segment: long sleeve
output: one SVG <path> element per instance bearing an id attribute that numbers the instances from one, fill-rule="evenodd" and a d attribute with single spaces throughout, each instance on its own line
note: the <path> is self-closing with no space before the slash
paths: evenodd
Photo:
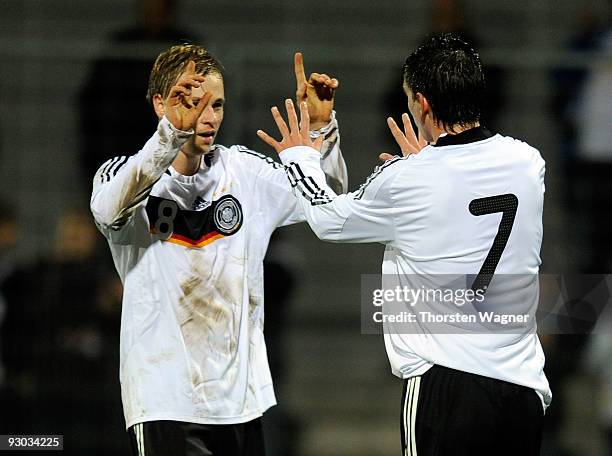
<path id="1" fill-rule="evenodd" d="M 244 165 L 255 175 L 255 186 L 253 193 L 259 201 L 259 205 L 264 214 L 265 223 L 269 224 L 269 229 L 305 221 L 305 216 L 293 193 L 284 168 L 281 164 L 264 155 L 252 151 L 245 148 L 239 148 L 245 158 L 250 161 Z M 337 120 L 334 114 L 330 123 L 322 129 L 311 133 L 312 138 L 324 134 L 324 140 L 321 153 L 316 152 L 316 160 L 323 176 L 323 180 L 336 192 L 346 192 L 348 186 L 347 169 L 340 148 L 340 138 Z"/>
<path id="2" fill-rule="evenodd" d="M 327 183 L 337 194 L 346 193 L 348 189 L 348 178 L 346 165 L 340 149 L 340 135 L 337 121 L 335 111 L 333 111 L 331 120 L 329 124 L 320 130 L 311 132 L 311 138 L 315 139 L 322 135 L 325 137 L 321 148 L 320 159 L 321 168 L 324 172 Z"/>
<path id="3" fill-rule="evenodd" d="M 302 212 L 314 232 L 320 239 L 335 242 L 391 242 L 395 237 L 394 218 L 394 206 L 390 190 L 391 185 L 396 174 L 391 169 L 391 165 L 402 160 L 401 158 L 392 160 L 379 167 L 375 171 L 357 191 L 348 194 L 338 195 L 327 185 L 323 172 L 319 163 L 317 151 L 309 147 L 295 147 L 286 150 L 280 154 L 282 162 L 286 165 L 286 172 Z"/>
<path id="4" fill-rule="evenodd" d="M 159 122 L 157 130 L 140 152 L 130 157 L 117 157 L 109 160 L 101 166 L 94 178 L 92 195 L 90 203 L 92 213 L 97 224 L 101 227 L 116 230 L 124 225 L 136 208 L 140 204 L 146 199 L 152 187 L 173 162 L 181 147 L 193 133 L 176 130 L 165 117 Z"/>

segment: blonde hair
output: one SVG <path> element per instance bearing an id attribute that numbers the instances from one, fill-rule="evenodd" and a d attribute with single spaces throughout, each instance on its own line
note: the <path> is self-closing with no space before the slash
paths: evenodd
<path id="1" fill-rule="evenodd" d="M 201 46 L 190 44 L 183 44 L 173 46 L 169 49 L 158 56 L 151 70 L 146 98 L 151 104 L 154 94 L 160 94 L 164 99 L 168 96 L 170 89 L 176 82 L 185 69 L 189 61 L 194 61 L 196 65 L 196 72 L 203 74 L 216 73 L 222 77 L 223 66 L 210 52 Z"/>

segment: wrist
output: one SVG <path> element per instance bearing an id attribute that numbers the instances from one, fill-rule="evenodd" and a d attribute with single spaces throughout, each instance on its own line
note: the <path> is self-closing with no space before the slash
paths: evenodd
<path id="1" fill-rule="evenodd" d="M 309 130 L 311 139 L 315 139 L 321 135 L 325 135 L 333 129 L 337 127 L 336 116 L 335 111 L 332 111 L 328 121 L 323 122 L 321 121 L 316 121 L 316 123 L 312 123 Z"/>
<path id="2" fill-rule="evenodd" d="M 310 131 L 317 131 L 327 126 L 331 121 L 331 116 L 330 118 L 326 120 L 312 121 L 310 123 Z"/>

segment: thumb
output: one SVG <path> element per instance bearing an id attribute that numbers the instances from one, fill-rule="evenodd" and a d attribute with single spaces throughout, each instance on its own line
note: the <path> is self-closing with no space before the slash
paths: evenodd
<path id="1" fill-rule="evenodd" d="M 378 157 L 381 161 L 385 162 L 394 158 L 398 156 L 387 153 L 381 153 Z"/>

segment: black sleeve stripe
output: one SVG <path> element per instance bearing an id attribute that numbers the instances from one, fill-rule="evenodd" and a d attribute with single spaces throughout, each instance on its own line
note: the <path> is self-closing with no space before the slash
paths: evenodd
<path id="1" fill-rule="evenodd" d="M 318 187 L 314 182 L 311 177 L 307 178 L 303 175 L 301 169 L 298 168 L 297 172 L 301 175 L 300 179 L 298 180 L 298 184 L 300 183 L 305 187 L 307 191 L 314 195 L 317 193 Z"/>
<path id="2" fill-rule="evenodd" d="M 291 187 L 296 187 L 297 185 L 298 180 L 299 180 L 295 174 L 294 168 L 290 166 L 289 166 L 285 168 L 290 182 Z"/>
<path id="3" fill-rule="evenodd" d="M 309 182 L 311 186 L 312 186 L 317 189 L 315 192 L 315 196 L 313 200 L 321 204 L 327 203 L 332 201 L 331 199 L 324 190 L 319 188 L 314 180 L 311 176 L 308 176 L 304 182 Z"/>
<path id="4" fill-rule="evenodd" d="M 291 168 L 294 170 L 294 174 L 296 175 L 297 180 L 305 179 L 306 177 L 303 173 L 300 167 L 295 163 L 291 163 L 291 165 L 296 165 Z"/>
<path id="5" fill-rule="evenodd" d="M 373 172 L 359 188 L 357 192 L 354 196 L 354 199 L 358 200 L 362 198 L 365 191 L 368 186 L 375 178 L 381 174 L 384 169 L 395 163 L 397 163 L 403 160 L 408 157 L 397 156 L 387 161 L 383 165 L 376 166 Z"/>
<path id="6" fill-rule="evenodd" d="M 338 139 L 339 138 L 335 138 L 333 142 L 326 144 L 324 144 L 325 148 L 325 150 L 322 150 L 321 153 L 322 159 L 326 158 L 334 148 L 337 143 Z"/>
<path id="7" fill-rule="evenodd" d="M 324 191 L 326 190 L 320 188 L 311 176 L 305 176 L 301 169 L 297 163 L 291 163 L 286 169 L 287 174 L 292 187 L 297 188 L 304 197 L 313 205 L 318 205 L 330 203 L 333 199 Z M 296 176 L 302 176 L 299 178 Z"/>
<path id="8" fill-rule="evenodd" d="M 263 160 L 267 163 L 271 165 L 276 169 L 280 169 L 284 167 L 279 163 L 275 161 L 271 158 L 263 154 L 258 153 L 251 150 L 243 146 L 238 145 L 236 147 L 239 152 L 248 154 L 249 155 L 256 157 Z"/>
<path id="9" fill-rule="evenodd" d="M 120 169 L 126 164 L 128 160 L 128 156 L 122 156 L 118 162 L 108 171 L 108 180 L 116 175 L 119 170 Z"/>
<path id="10" fill-rule="evenodd" d="M 130 206 L 124 209 L 123 213 L 120 218 L 113 223 L 110 227 L 112 230 L 117 231 L 121 229 L 128 221 L 133 214 L 134 208 L 140 204 L 144 200 L 149 197 L 150 192 L 152 188 L 158 181 L 156 181 L 148 187 L 142 190 L 134 199 Z"/>
<path id="11" fill-rule="evenodd" d="M 337 132 L 337 128 L 335 127 L 334 127 L 325 135 L 324 140 L 328 140 L 331 136 Z"/>
<path id="12" fill-rule="evenodd" d="M 336 125 L 329 130 L 329 131 L 324 134 L 324 136 L 323 140 L 326 141 L 333 135 L 337 132 L 338 129 Z M 321 134 L 319 131 L 315 130 L 316 131 L 310 131 L 310 135 L 311 139 L 315 139 L 319 137 Z"/>
<path id="13" fill-rule="evenodd" d="M 110 168 L 120 157 L 116 157 L 111 159 L 110 159 L 102 165 L 100 173 L 100 178 L 102 183 L 105 181 L 104 177 L 106 173 Z"/>
<path id="14" fill-rule="evenodd" d="M 109 160 L 104 164 L 100 173 L 100 179 L 101 183 L 107 182 L 113 177 L 114 177 L 121 167 L 123 167 L 127 162 L 129 157 L 125 156 L 120 156 Z"/>

